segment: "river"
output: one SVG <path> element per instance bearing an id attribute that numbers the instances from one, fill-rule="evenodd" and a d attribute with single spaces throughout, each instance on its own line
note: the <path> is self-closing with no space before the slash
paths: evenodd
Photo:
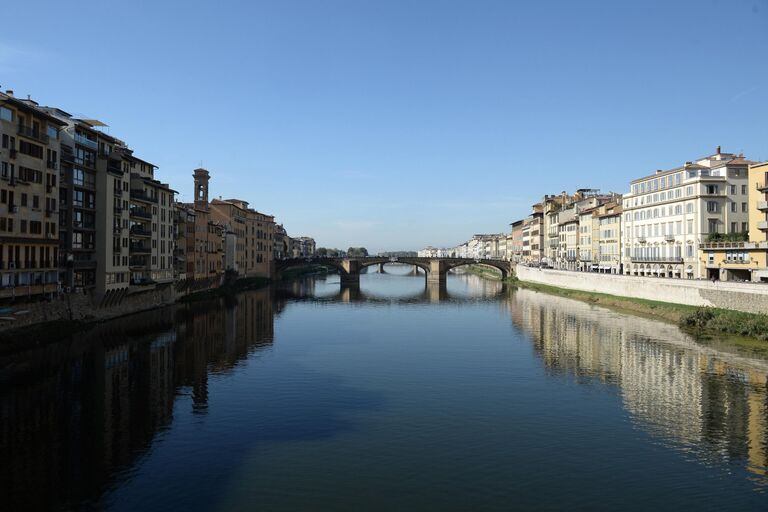
<path id="1" fill-rule="evenodd" d="M 307 278 L 221 300 L 181 305 L 104 323 L 76 337 L 0 358 L 0 509 L 5 510 L 433 510 L 768 510 L 768 355 L 744 350 L 722 340 L 697 341 L 671 325 L 533 291 L 508 289 L 500 283 L 465 274 L 449 276 L 446 287 L 426 287 L 423 275 L 393 264 L 383 273 L 364 274 L 359 289 L 340 288 L 337 276 Z"/>

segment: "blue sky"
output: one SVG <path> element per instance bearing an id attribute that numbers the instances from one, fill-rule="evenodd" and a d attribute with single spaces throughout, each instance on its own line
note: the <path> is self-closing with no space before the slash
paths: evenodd
<path id="1" fill-rule="evenodd" d="M 159 165 L 159 175 L 189 200 L 192 194 L 191 171 L 201 163 L 212 172 L 211 194 L 248 199 L 253 207 L 275 215 L 293 235 L 313 235 L 322 246 L 365 246 L 373 250 L 416 249 L 426 245 L 453 246 L 475 233 L 504 231 L 544 194 L 584 187 L 625 192 L 631 179 L 711 153 L 717 145 L 756 160 L 768 160 L 768 0 L 616 1 L 301 1 L 283 0 L 268 2 L 36 2 L 34 21 L 4 24 L 0 37 L 0 86 L 40 102 L 108 122 L 112 134 L 128 142 L 138 155 Z"/>

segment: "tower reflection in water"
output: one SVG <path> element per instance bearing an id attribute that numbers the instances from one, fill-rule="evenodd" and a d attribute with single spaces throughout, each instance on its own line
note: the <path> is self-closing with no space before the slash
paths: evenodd
<path id="1" fill-rule="evenodd" d="M 742 357 L 697 343 L 674 326 L 638 317 L 618 314 L 573 300 L 526 290 L 516 290 L 510 299 L 509 308 L 513 323 L 531 334 L 536 351 L 548 371 L 592 383 L 596 381 L 618 387 L 625 407 L 636 423 L 672 448 L 681 450 L 706 463 L 745 464 L 758 487 L 768 486 L 768 397 L 766 391 L 768 364 L 764 360 Z"/>
<path id="2" fill-rule="evenodd" d="M 7 510 L 47 509 L 69 505 L 73 507 L 98 497 L 110 484 L 115 475 L 128 470 L 149 447 L 156 434 L 170 425 L 176 396 L 191 394 L 194 413 L 205 413 L 210 399 L 207 383 L 210 375 L 227 371 L 254 352 L 272 345 L 274 308 L 269 289 L 243 293 L 226 301 L 204 302 L 144 313 L 98 326 L 68 343 L 60 343 L 0 360 L 2 387 L 0 393 L 0 508 Z"/>

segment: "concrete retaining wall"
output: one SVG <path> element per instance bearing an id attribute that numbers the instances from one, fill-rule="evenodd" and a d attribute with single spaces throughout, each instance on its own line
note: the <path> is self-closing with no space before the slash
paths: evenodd
<path id="1" fill-rule="evenodd" d="M 553 270 L 543 270 L 518 265 L 515 275 L 523 281 L 577 290 L 697 306 L 707 306 L 753 313 L 768 313 L 768 284 L 719 282 L 627 276 Z"/>
<path id="2" fill-rule="evenodd" d="M 103 300 L 97 301 L 91 296 L 83 294 L 67 294 L 53 300 L 18 304 L 11 306 L 12 312 L 0 314 L 4 318 L 11 318 L 14 320 L 0 320 L 0 333 L 5 330 L 33 325 L 45 322 L 61 320 L 92 321 L 101 321 L 119 317 L 134 313 L 153 309 L 175 303 L 177 299 L 177 293 L 173 282 L 144 290 L 125 294 L 120 300 L 105 306 Z"/>

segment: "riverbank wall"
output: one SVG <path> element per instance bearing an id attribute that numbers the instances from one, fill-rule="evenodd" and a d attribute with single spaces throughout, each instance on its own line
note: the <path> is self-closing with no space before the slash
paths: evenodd
<path id="1" fill-rule="evenodd" d="M 756 283 L 736 283 L 716 281 L 688 280 L 642 277 L 542 269 L 517 265 L 516 276 L 520 281 L 588 292 L 695 306 L 705 306 L 758 314 L 768 312 L 768 285 Z"/>
<path id="2" fill-rule="evenodd" d="M 0 337 L 3 332 L 12 331 L 53 322 L 91 323 L 108 320 L 173 304 L 183 295 L 176 290 L 175 282 L 161 285 L 153 285 L 136 290 L 127 290 L 121 294 L 97 301 L 92 295 L 81 293 L 64 294 L 51 300 L 15 304 L 6 307 L 0 315 Z"/>

